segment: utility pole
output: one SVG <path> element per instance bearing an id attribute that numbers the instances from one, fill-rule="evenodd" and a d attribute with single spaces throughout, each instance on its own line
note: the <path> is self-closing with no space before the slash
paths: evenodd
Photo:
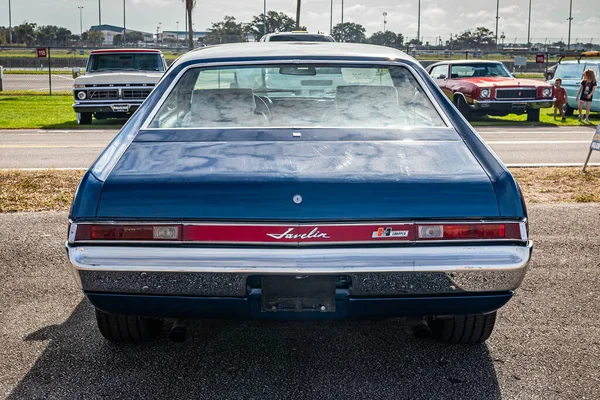
<path id="1" fill-rule="evenodd" d="M 531 48 L 531 38 L 530 34 L 531 30 L 531 16 L 532 4 L 532 0 L 529 0 L 529 9 L 528 26 L 527 45 L 530 50 Z"/>
<path id="2" fill-rule="evenodd" d="M 102 25 L 101 20 L 101 0 L 98 0 L 98 6 L 99 20 L 98 24 L 99 26 Z"/>
<path id="3" fill-rule="evenodd" d="M 296 29 L 299 30 L 300 28 L 300 22 L 301 4 L 301 0 L 297 0 L 297 4 L 296 19 Z"/>
<path id="4" fill-rule="evenodd" d="M 329 33 L 332 34 L 333 26 L 333 0 L 331 0 L 330 11 L 330 29 Z"/>
<path id="5" fill-rule="evenodd" d="M 78 8 L 80 12 L 80 37 L 81 37 L 83 32 L 82 29 L 82 11 L 84 7 L 85 6 L 78 6 Z"/>
<path id="6" fill-rule="evenodd" d="M 421 19 L 421 0 L 418 0 L 418 19 L 417 38 L 417 45 L 419 45 L 421 41 L 420 31 Z"/>
<path id="7" fill-rule="evenodd" d="M 177 44 L 179 44 L 179 21 L 176 21 L 177 30 L 176 31 L 176 36 Z"/>
<path id="8" fill-rule="evenodd" d="M 571 27 L 572 19 L 573 21 L 572 14 L 572 0 L 570 0 L 570 6 L 569 15 L 568 22 L 569 20 L 568 37 L 568 43 L 567 50 L 570 50 Z"/>
<path id="9" fill-rule="evenodd" d="M 267 4 L 266 0 L 264 0 L 263 9 L 263 36 L 266 35 L 267 30 L 266 21 L 267 8 Z"/>
<path id="10" fill-rule="evenodd" d="M 344 0 L 342 0 L 341 5 L 341 27 L 342 33 L 341 31 L 342 42 L 346 41 L 345 40 L 344 35 Z"/>
<path id="11" fill-rule="evenodd" d="M 162 22 L 158 22 L 159 26 L 159 30 L 161 34 L 160 35 L 160 42 L 162 45 L 163 40 L 162 29 Z M 158 40 L 158 35 L 157 37 L 157 42 Z"/>
<path id="12" fill-rule="evenodd" d="M 12 24 L 11 7 L 11 0 L 8 1 L 9 9 L 9 42 L 11 46 L 13 42 L 12 41 L 13 37 L 12 32 Z"/>
<path id="13" fill-rule="evenodd" d="M 385 34 L 386 30 L 386 27 L 387 19 L 386 19 L 388 14 L 387 12 L 383 12 L 383 23 L 384 27 L 383 31 Z"/>
<path id="14" fill-rule="evenodd" d="M 125 47 L 126 39 L 126 2 L 127 1 L 123 0 L 123 44 Z"/>
<path id="15" fill-rule="evenodd" d="M 496 17 L 495 16 L 496 21 L 495 34 L 495 39 L 496 47 L 498 47 L 498 30 L 499 14 L 499 0 L 497 0 L 497 4 Z"/>

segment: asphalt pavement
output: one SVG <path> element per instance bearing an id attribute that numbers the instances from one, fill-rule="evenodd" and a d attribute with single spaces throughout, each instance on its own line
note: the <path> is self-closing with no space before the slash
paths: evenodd
<path id="1" fill-rule="evenodd" d="M 4 74 L 3 85 L 3 90 L 30 90 L 48 92 L 50 84 L 48 75 L 40 74 L 41 75 L 17 74 Z M 71 91 L 72 89 L 74 80 L 71 75 L 53 74 L 51 80 L 53 91 Z"/>
<path id="2" fill-rule="evenodd" d="M 117 130 L 90 130 L 59 131 L 53 130 L 0 130 L 0 169 L 21 168 L 78 168 L 87 169 L 115 135 Z M 523 165 L 582 165 L 588 153 L 591 140 L 594 133 L 594 126 L 578 127 L 477 128 L 478 132 L 505 163 L 510 166 Z M 590 165 L 600 165 L 600 152 L 593 152 Z"/>
<path id="3" fill-rule="evenodd" d="M 226 321 L 193 321 L 187 343 L 174 344 L 163 338 L 154 343 L 134 346 L 109 344 L 96 331 L 92 308 L 75 288 L 63 245 L 66 233 L 66 213 L 21 213 L 0 215 L 0 335 L 2 346 L 0 361 L 0 394 L 9 399 L 157 399 L 161 398 L 266 399 L 600 399 L 600 263 L 597 255 L 600 244 L 600 205 L 530 205 L 531 235 L 535 243 L 533 261 L 523 286 L 505 308 L 500 311 L 496 330 L 486 345 L 451 346 L 413 338 L 405 321 L 401 319 L 382 321 L 267 323 Z"/>

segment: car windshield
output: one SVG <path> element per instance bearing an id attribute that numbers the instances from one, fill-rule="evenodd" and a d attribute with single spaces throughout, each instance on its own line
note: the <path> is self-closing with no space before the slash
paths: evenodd
<path id="1" fill-rule="evenodd" d="M 581 79 L 584 69 L 584 64 L 559 64 L 555 73 L 554 78 L 569 79 Z"/>
<path id="2" fill-rule="evenodd" d="M 279 35 L 274 35 L 270 36 L 269 41 L 274 42 L 294 41 L 313 42 L 334 42 L 333 38 L 323 35 L 299 34 L 281 34 Z"/>
<path id="3" fill-rule="evenodd" d="M 403 66 L 307 65 L 279 65 L 212 68 L 194 68 L 187 71 L 179 80 L 150 123 L 149 128 L 190 128 L 274 126 L 279 127 L 387 127 L 444 126 L 442 119 L 411 72 Z"/>
<path id="4" fill-rule="evenodd" d="M 88 65 L 87 72 L 96 72 L 121 70 L 130 71 L 151 71 L 164 72 L 164 67 L 161 55 L 157 53 L 111 53 L 107 54 L 91 54 Z"/>
<path id="5" fill-rule="evenodd" d="M 485 77 L 509 77 L 511 76 L 501 63 L 474 63 L 472 64 L 460 64 L 451 66 L 451 78 L 462 78 Z"/>

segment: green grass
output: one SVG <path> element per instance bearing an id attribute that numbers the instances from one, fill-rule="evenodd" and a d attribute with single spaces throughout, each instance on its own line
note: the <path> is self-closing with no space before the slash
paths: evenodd
<path id="1" fill-rule="evenodd" d="M 537 73 L 539 72 L 529 73 L 525 72 L 523 73 L 516 73 L 515 76 L 516 78 L 525 79 L 545 79 L 544 73 L 541 72 Z"/>
<path id="2" fill-rule="evenodd" d="M 471 121 L 471 124 L 476 127 L 479 126 L 519 126 L 523 127 L 532 126 L 574 126 L 597 125 L 600 121 L 600 113 L 590 113 L 590 124 L 579 123 L 577 119 L 577 111 L 564 122 L 560 121 L 560 114 L 557 114 L 557 120 L 554 120 L 553 115 L 553 108 L 545 108 L 540 111 L 540 122 L 528 122 L 526 114 L 520 115 L 512 114 L 503 117 L 485 116 L 477 118 Z"/>
<path id="3" fill-rule="evenodd" d="M 46 70 L 24 70 L 13 69 L 9 70 L 4 70 L 4 74 L 11 75 L 48 75 L 48 71 Z M 70 70 L 52 70 L 52 74 L 55 75 L 72 75 L 72 71 Z"/>
<path id="4" fill-rule="evenodd" d="M 57 96 L 41 96 L 0 96 L 0 129 L 63 129 L 116 128 L 120 127 L 123 123 L 123 120 L 108 120 L 101 122 L 94 119 L 92 125 L 87 125 L 81 126 L 77 125 L 75 113 L 72 108 L 73 100 L 72 96 L 65 96 L 61 95 Z"/>

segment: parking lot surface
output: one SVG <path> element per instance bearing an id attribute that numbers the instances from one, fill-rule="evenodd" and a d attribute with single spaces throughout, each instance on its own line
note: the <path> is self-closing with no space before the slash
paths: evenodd
<path id="1" fill-rule="evenodd" d="M 269 323 L 225 321 L 196 321 L 192 324 L 188 341 L 182 344 L 170 343 L 164 338 L 154 343 L 134 346 L 109 344 L 97 333 L 92 309 L 75 288 L 63 246 L 67 226 L 65 213 L 0 214 L 0 336 L 3 344 L 0 362 L 0 394 L 12 399 L 186 398 L 303 399 L 366 398 L 395 399 L 600 399 L 600 262 L 598 256 L 600 245 L 600 205 L 587 205 L 536 205 L 530 208 L 531 232 L 535 247 L 531 269 L 516 297 L 500 312 L 496 330 L 487 345 L 451 346 L 413 339 L 404 320 L 335 322 Z"/>

